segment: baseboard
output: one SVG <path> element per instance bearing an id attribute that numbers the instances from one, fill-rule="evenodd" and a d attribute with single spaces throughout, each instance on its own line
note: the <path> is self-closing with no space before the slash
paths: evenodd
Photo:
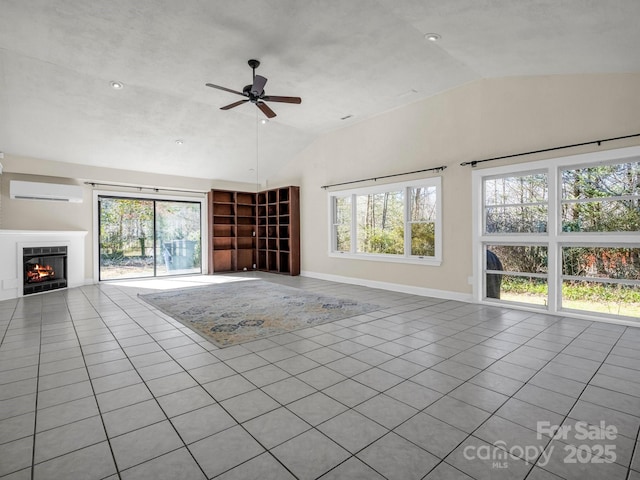
<path id="1" fill-rule="evenodd" d="M 373 280 L 329 274 L 307 271 L 301 271 L 300 275 L 306 277 L 336 282 L 363 286 L 385 290 L 428 297 L 440 298 L 442 299 L 459 301 L 469 303 L 473 303 L 473 298 L 472 294 L 466 294 L 462 293 L 414 286 Z"/>

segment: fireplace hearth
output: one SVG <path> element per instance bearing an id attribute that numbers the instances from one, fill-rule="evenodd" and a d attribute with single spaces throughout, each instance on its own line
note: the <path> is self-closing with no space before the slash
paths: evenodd
<path id="1" fill-rule="evenodd" d="M 23 249 L 23 262 L 24 266 L 23 285 L 23 295 L 44 292 L 67 287 L 67 246 L 48 246 L 46 247 L 32 247 Z"/>

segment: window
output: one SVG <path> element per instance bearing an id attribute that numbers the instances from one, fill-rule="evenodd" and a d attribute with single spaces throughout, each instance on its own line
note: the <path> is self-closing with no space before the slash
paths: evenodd
<path id="1" fill-rule="evenodd" d="M 640 231 L 640 162 L 625 162 L 591 167 L 564 169 L 562 173 L 562 231 L 567 232 L 627 232 Z"/>
<path id="2" fill-rule="evenodd" d="M 403 190 L 398 191 L 386 191 L 382 193 L 375 193 L 360 195 L 355 195 L 356 203 L 357 234 L 356 253 L 404 255 L 404 210 L 405 196 Z"/>
<path id="3" fill-rule="evenodd" d="M 486 265 L 485 274 L 486 297 L 511 301 L 519 303 L 535 305 L 547 305 L 548 291 L 548 246 L 530 245 L 507 245 L 485 244 Z"/>
<path id="4" fill-rule="evenodd" d="M 489 179 L 485 180 L 484 188 L 485 196 L 485 216 L 485 233 L 524 233 L 547 232 L 547 203 L 548 197 L 547 176 L 544 172 L 517 176 L 511 176 Z"/>
<path id="5" fill-rule="evenodd" d="M 480 206 L 474 214 L 477 253 L 475 271 L 479 273 L 475 289 L 477 300 L 506 302 L 544 309 L 554 313 L 565 312 L 598 316 L 602 315 L 640 319 L 640 147 L 622 149 L 478 171 L 473 172 L 474 195 Z"/>
<path id="6" fill-rule="evenodd" d="M 440 178 L 337 192 L 331 192 L 329 196 L 331 216 L 331 254 L 345 257 L 429 264 L 439 264 L 441 256 L 441 238 Z"/>
<path id="7" fill-rule="evenodd" d="M 615 246 L 597 247 L 581 245 L 583 246 L 562 246 L 562 306 L 568 309 L 634 317 L 640 317 L 640 248 L 631 248 Z"/>
<path id="8" fill-rule="evenodd" d="M 334 250 L 341 252 L 349 252 L 351 243 L 351 197 L 335 197 L 335 202 L 333 228 L 335 235 L 335 241 Z"/>
<path id="9" fill-rule="evenodd" d="M 409 189 L 410 193 L 409 222 L 411 230 L 411 255 L 424 256 L 435 256 L 435 234 L 438 204 L 437 199 L 438 192 L 436 186 L 427 186 L 423 187 L 412 187 Z"/>

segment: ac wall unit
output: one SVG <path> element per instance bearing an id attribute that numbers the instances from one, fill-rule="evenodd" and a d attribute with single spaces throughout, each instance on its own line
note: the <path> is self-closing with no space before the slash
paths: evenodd
<path id="1" fill-rule="evenodd" d="M 34 182 L 16 181 L 11 179 L 10 184 L 10 199 L 22 199 L 82 203 L 83 199 L 83 191 L 82 186 Z"/>

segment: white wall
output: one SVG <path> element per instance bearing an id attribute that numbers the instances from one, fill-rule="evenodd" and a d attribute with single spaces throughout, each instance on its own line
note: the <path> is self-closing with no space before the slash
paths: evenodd
<path id="1" fill-rule="evenodd" d="M 315 276 L 336 275 L 351 278 L 355 283 L 386 282 L 403 285 L 408 291 L 436 290 L 470 296 L 472 288 L 467 279 L 472 275 L 471 219 L 471 168 L 458 165 L 463 162 L 630 134 L 640 133 L 640 74 L 528 77 L 478 81 L 431 98 L 324 135 L 291 162 L 274 184 L 299 184 L 301 188 L 301 217 L 302 271 Z M 440 166 L 448 167 L 443 173 L 443 261 L 440 267 L 396 264 L 328 257 L 328 216 L 326 194 L 322 185 Z M 640 144 L 638 138 L 524 157 L 485 164 L 491 166 Z M 411 176 L 392 179 L 386 181 L 410 180 Z"/>

